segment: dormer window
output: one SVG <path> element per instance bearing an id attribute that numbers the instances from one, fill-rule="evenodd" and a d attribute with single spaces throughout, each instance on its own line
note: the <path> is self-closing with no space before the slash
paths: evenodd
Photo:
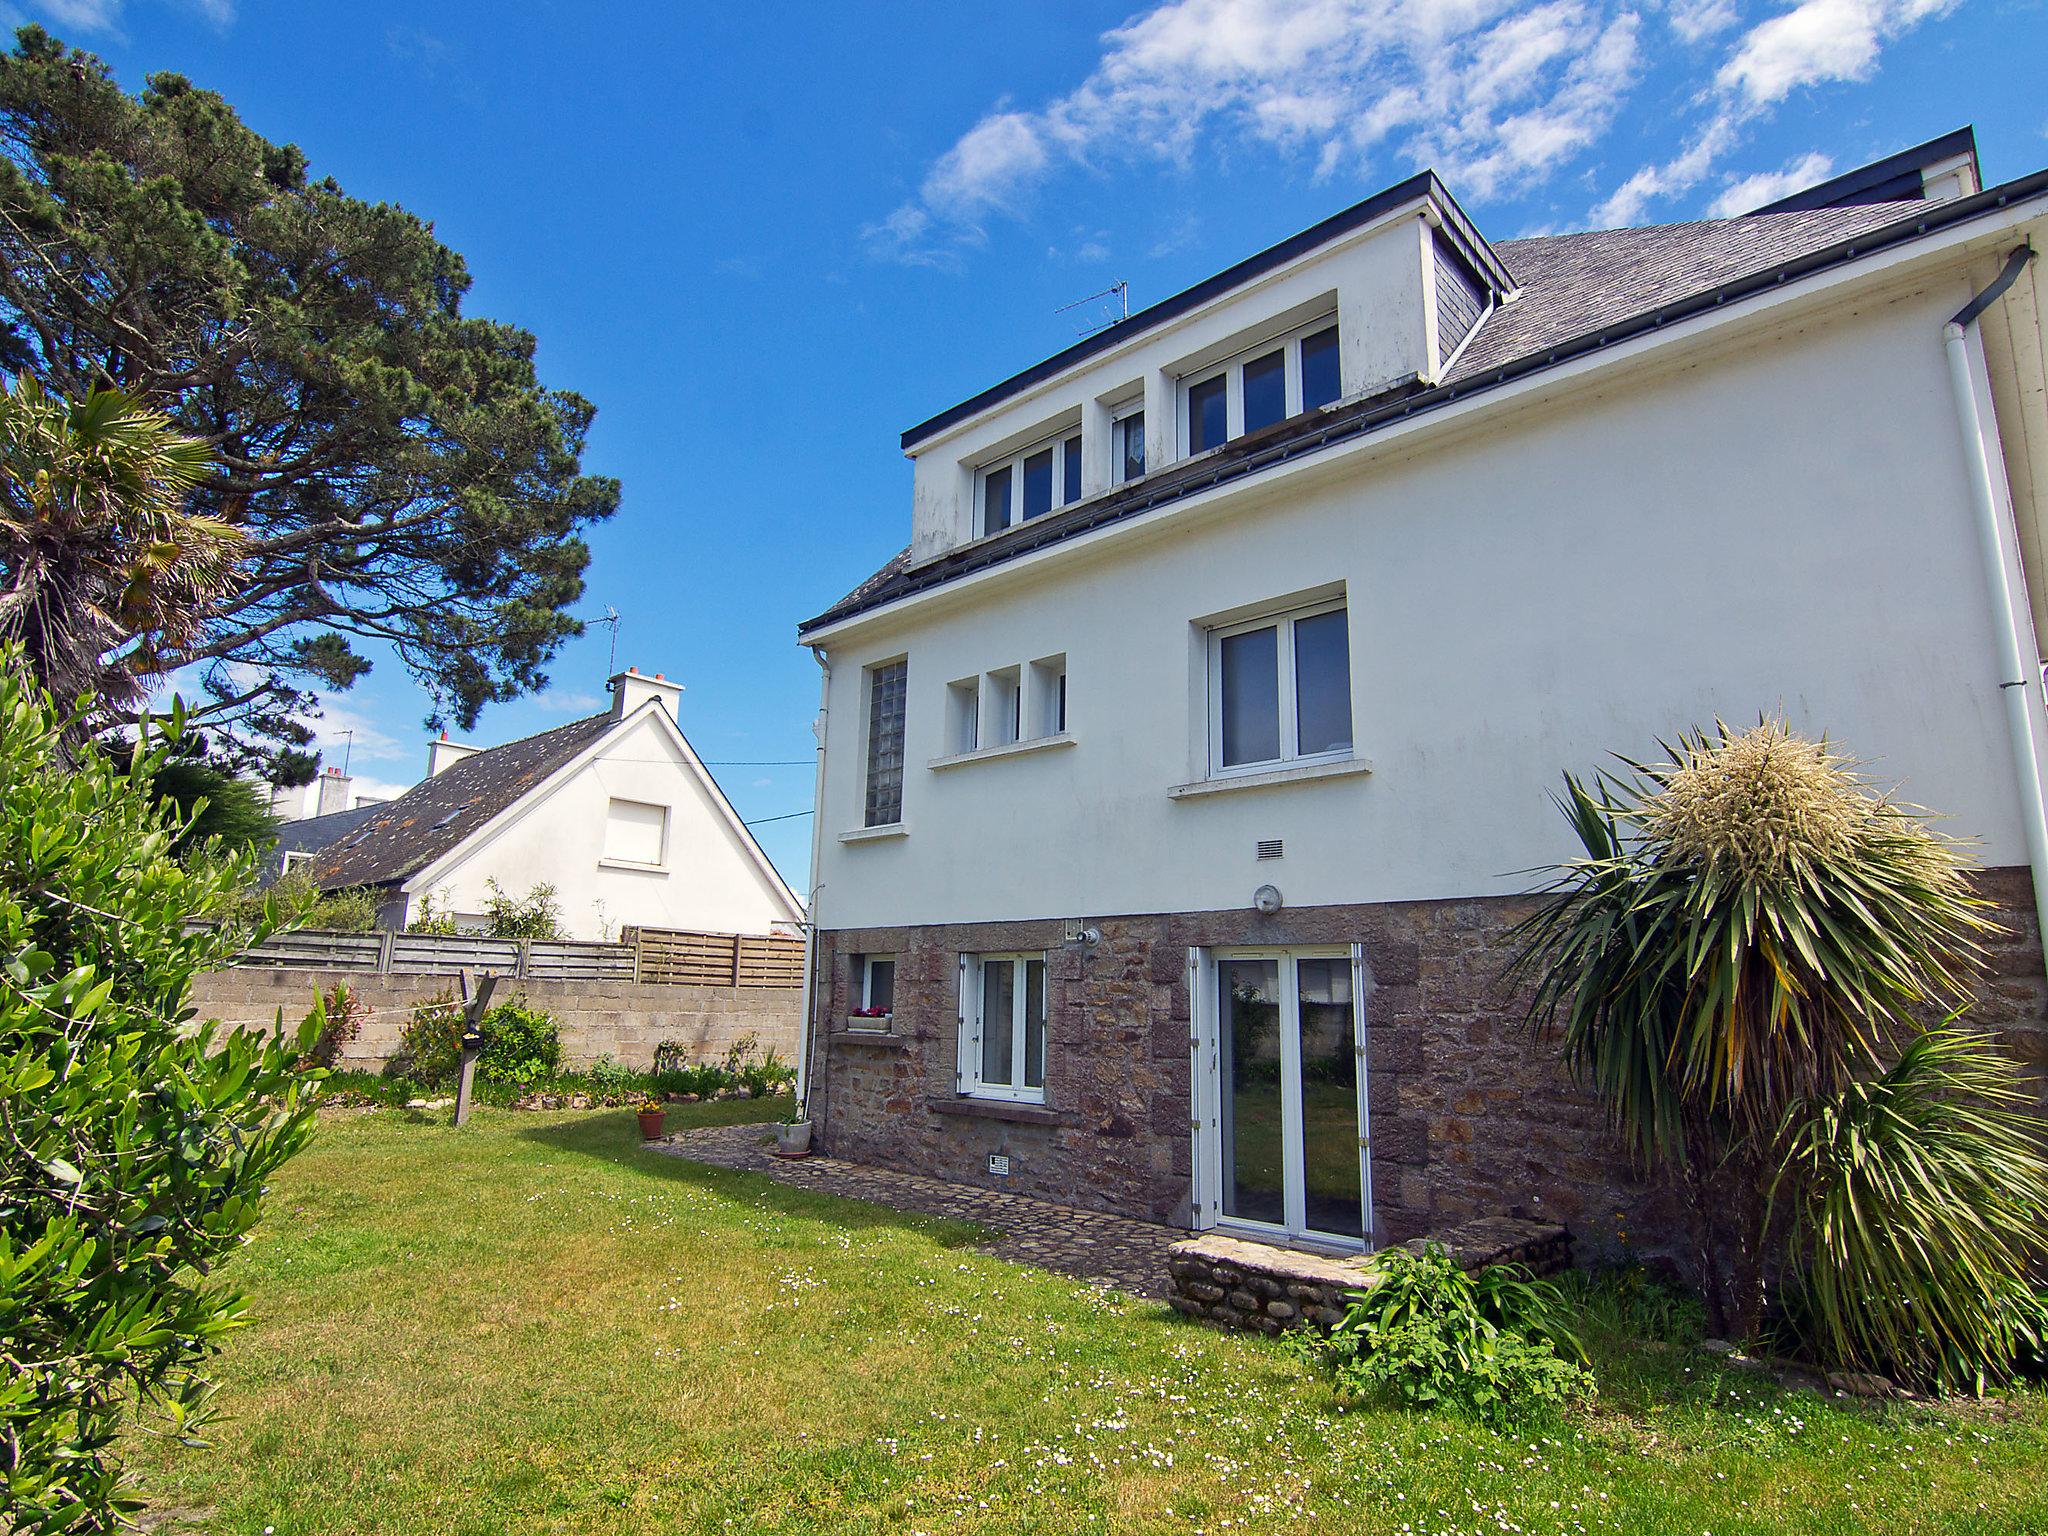
<path id="1" fill-rule="evenodd" d="M 983 535 L 994 534 L 1018 522 L 1033 520 L 1081 498 L 1081 436 L 1076 433 L 1038 443 L 983 469 L 978 478 L 980 507 L 979 528 Z"/>
<path id="2" fill-rule="evenodd" d="M 1334 323 L 1318 322 L 1278 341 L 1260 344 L 1211 369 L 1185 378 L 1182 389 L 1184 453 L 1191 456 L 1336 400 L 1340 392 L 1338 365 L 1338 327 Z"/>

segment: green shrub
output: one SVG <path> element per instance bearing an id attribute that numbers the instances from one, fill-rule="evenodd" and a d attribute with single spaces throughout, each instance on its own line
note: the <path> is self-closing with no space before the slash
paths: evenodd
<path id="1" fill-rule="evenodd" d="M 1376 1285 L 1351 1297 L 1344 1316 L 1325 1341 L 1306 1336 L 1302 1347 L 1330 1373 L 1344 1394 L 1367 1398 L 1391 1397 L 1412 1407 L 1452 1407 L 1494 1423 L 1523 1412 L 1556 1407 L 1594 1391 L 1593 1376 L 1583 1367 L 1584 1351 L 1564 1322 L 1565 1306 L 1557 1285 L 1531 1277 L 1521 1265 L 1493 1265 L 1472 1276 L 1456 1266 L 1440 1244 L 1431 1243 L 1420 1253 L 1396 1247 L 1378 1255 Z"/>
<path id="2" fill-rule="evenodd" d="M 488 1011 L 481 1024 L 482 1044 L 478 1059 L 478 1075 L 489 1081 L 520 1086 L 530 1085 L 559 1071 L 561 1054 L 558 1027 L 546 1012 L 531 1007 L 521 998 Z"/>
<path id="3" fill-rule="evenodd" d="M 267 908 L 291 915 L 291 926 L 324 931 L 351 932 L 374 932 L 379 905 L 377 893 L 361 886 L 322 893 L 306 870 L 296 869 L 281 875 L 263 890 L 245 890 L 228 916 L 235 921 L 253 924 Z"/>
<path id="4" fill-rule="evenodd" d="M 299 1062 L 300 1067 L 335 1068 L 348 1047 L 359 1038 L 361 1026 L 370 1011 L 359 994 L 345 983 L 337 982 L 328 992 L 317 998 L 314 1010 L 307 1015 L 302 1028 L 314 1032 L 314 1043 Z"/>
<path id="5" fill-rule="evenodd" d="M 464 1014 L 451 992 L 444 992 L 417 1005 L 401 1030 L 399 1048 L 386 1063 L 385 1075 L 431 1088 L 450 1084 L 458 1073 Z"/>
<path id="6" fill-rule="evenodd" d="M 494 878 L 486 881 L 488 893 L 484 903 L 487 935 L 497 939 L 561 939 L 560 913 L 554 885 L 545 882 L 535 883 L 523 897 L 515 896 L 503 890 Z"/>
<path id="7" fill-rule="evenodd" d="M 273 915 L 246 926 L 233 919 L 236 896 L 251 877 L 251 857 L 212 846 L 181 865 L 174 856 L 188 815 L 152 797 L 149 780 L 165 749 L 148 744 L 119 765 L 93 746 L 71 742 L 51 701 L 19 680 L 19 652 L 0 651 L 0 1015 L 0 1093 L 7 1149 L 0 1173 L 0 1530 L 111 1531 L 137 1503 L 123 1491 L 119 1434 L 133 1423 L 188 1439 L 203 1420 L 211 1388 L 204 1367 L 247 1314 L 222 1275 L 260 1216 L 265 1185 L 313 1132 L 312 1081 L 292 1069 L 312 1035 L 195 1024 L 187 1015 L 192 980 L 268 933 Z"/>
<path id="8" fill-rule="evenodd" d="M 636 1071 L 606 1054 L 592 1062 L 584 1074 L 593 1091 L 608 1094 L 619 1094 L 646 1090 L 652 1082 L 650 1075 Z"/>

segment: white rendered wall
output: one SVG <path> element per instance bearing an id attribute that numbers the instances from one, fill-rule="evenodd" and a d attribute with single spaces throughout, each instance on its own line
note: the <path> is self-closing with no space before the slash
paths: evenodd
<path id="1" fill-rule="evenodd" d="M 481 913 L 492 876 L 509 893 L 521 897 L 537 882 L 553 883 L 568 936 L 595 940 L 628 925 L 764 934 L 799 917 L 731 830 L 709 793 L 686 766 L 670 734 L 657 722 L 643 717 L 607 738 L 599 755 L 493 835 L 476 841 L 460 863 L 432 878 L 413 882 L 414 913 L 422 893 L 431 892 L 436 906 L 460 914 Z M 669 806 L 666 862 L 659 870 L 608 866 L 603 859 L 606 813 L 611 798 Z"/>
<path id="2" fill-rule="evenodd" d="M 1526 870 L 1575 851 L 1551 797 L 1567 768 L 1584 774 L 1687 728 L 1782 711 L 1800 731 L 1829 734 L 1995 866 L 2025 862 L 1982 573 L 1939 333 L 1968 290 L 1960 279 L 1652 375 L 1639 371 L 1563 403 L 1533 407 L 1341 474 L 1233 491 L 1244 515 L 1184 518 L 1081 559 L 1051 560 L 943 603 L 931 617 L 861 626 L 834 644 L 819 921 L 833 928 L 1242 907 L 1270 879 L 1294 906 L 1526 891 Z M 1196 619 L 1338 581 L 1349 591 L 1354 734 L 1371 776 L 1171 801 L 1167 789 L 1201 775 Z M 947 681 L 1060 651 L 1068 656 L 1070 748 L 938 770 Z M 910 667 L 903 839 L 840 843 L 860 823 L 862 664 L 905 652 Z M 1254 862 L 1255 841 L 1284 838 L 1284 860 Z"/>
<path id="3" fill-rule="evenodd" d="M 1373 392 L 1407 376 L 1430 376 L 1435 366 L 1425 273 L 1431 265 L 1430 232 L 1415 203 L 1168 322 L 1156 326 L 919 444 L 914 454 L 912 559 L 925 562 L 974 539 L 976 467 L 1055 433 L 1082 431 L 1086 495 L 1108 488 L 1110 410 L 1143 399 L 1146 412 L 1146 463 L 1154 471 L 1179 458 L 1178 380 L 1297 326 L 1335 314 L 1340 327 L 1340 388 L 1343 399 Z"/>

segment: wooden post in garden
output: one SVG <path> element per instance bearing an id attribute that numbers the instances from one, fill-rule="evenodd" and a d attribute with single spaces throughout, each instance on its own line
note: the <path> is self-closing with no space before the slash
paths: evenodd
<path id="1" fill-rule="evenodd" d="M 459 1127 L 466 1121 L 470 1109 L 475 1065 L 482 1043 L 481 1024 L 497 979 L 494 973 L 484 972 L 473 997 L 471 993 L 469 974 L 466 968 L 459 973 L 460 987 L 464 1001 L 463 1029 L 460 1041 L 460 1069 L 454 1124 Z"/>

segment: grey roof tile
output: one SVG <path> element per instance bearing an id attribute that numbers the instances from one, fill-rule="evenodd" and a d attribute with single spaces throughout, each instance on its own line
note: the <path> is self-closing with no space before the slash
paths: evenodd
<path id="1" fill-rule="evenodd" d="M 322 889 L 383 885 L 401 881 L 445 854 L 604 734 L 614 721 L 606 712 L 473 754 L 418 784 L 394 801 L 375 807 L 355 832 L 326 845 L 308 870 Z"/>

